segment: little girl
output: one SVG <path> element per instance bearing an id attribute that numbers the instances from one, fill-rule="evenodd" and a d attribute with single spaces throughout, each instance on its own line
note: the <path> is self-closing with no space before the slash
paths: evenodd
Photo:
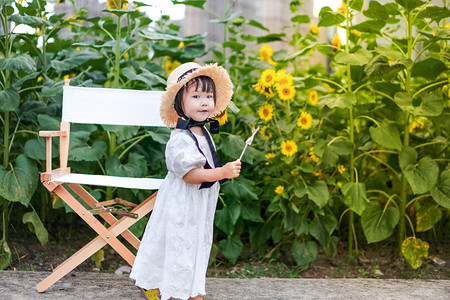
<path id="1" fill-rule="evenodd" d="M 239 177 L 241 166 L 239 161 L 230 162 L 222 166 L 216 152 L 211 136 L 204 125 L 209 122 L 211 133 L 218 133 L 218 122 L 208 118 L 218 115 L 225 110 L 233 94 L 232 83 L 226 70 L 216 64 L 203 66 L 193 63 L 185 63 L 176 68 L 168 77 L 166 90 L 162 97 L 160 111 L 162 120 L 169 127 L 177 127 L 172 132 L 166 147 L 165 156 L 168 173 L 158 192 L 154 208 L 145 230 L 130 276 L 140 290 L 146 295 L 145 291 L 158 289 L 163 300 L 171 298 L 182 299 L 202 299 L 205 294 L 205 279 L 213 237 L 214 217 L 220 184 L 228 178 Z"/>

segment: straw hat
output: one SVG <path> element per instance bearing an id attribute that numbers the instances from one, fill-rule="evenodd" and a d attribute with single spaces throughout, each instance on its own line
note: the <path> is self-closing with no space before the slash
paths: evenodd
<path id="1" fill-rule="evenodd" d="M 215 84 L 216 98 L 216 105 L 211 117 L 221 114 L 227 107 L 233 95 L 233 86 L 228 73 L 224 68 L 215 64 L 204 65 L 203 67 L 196 63 L 191 62 L 182 64 L 172 71 L 168 77 L 166 91 L 162 96 L 162 100 L 160 108 L 160 116 L 167 127 L 175 127 L 179 117 L 174 107 L 175 97 L 179 90 L 191 79 L 200 76 L 206 76 L 211 78 Z"/>

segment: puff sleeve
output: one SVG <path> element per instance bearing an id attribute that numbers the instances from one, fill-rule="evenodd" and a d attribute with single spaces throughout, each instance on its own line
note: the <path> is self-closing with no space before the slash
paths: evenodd
<path id="1" fill-rule="evenodd" d="M 203 168 L 206 162 L 206 158 L 200 153 L 196 145 L 194 140 L 185 132 L 181 130 L 176 130 L 172 132 L 171 137 L 166 146 L 165 157 L 166 155 L 166 164 L 168 171 L 174 173 L 176 176 L 181 178 L 193 169 L 198 168 Z"/>

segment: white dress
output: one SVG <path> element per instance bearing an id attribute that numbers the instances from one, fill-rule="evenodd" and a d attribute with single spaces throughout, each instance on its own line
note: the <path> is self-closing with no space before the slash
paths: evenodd
<path id="1" fill-rule="evenodd" d="M 214 217 L 220 185 L 217 181 L 212 187 L 199 190 L 200 185 L 188 184 L 181 178 L 193 168 L 203 168 L 205 164 L 205 158 L 199 151 L 194 141 L 188 134 L 186 130 L 173 130 L 166 147 L 165 156 L 168 173 L 158 192 L 154 208 L 145 230 L 130 276 L 132 279 L 136 280 L 136 285 L 148 290 L 159 288 L 162 300 L 170 298 L 185 299 L 199 295 L 205 295 L 205 279 L 213 238 Z M 214 166 L 212 155 L 205 137 L 196 135 L 200 147 L 207 158 L 210 165 Z"/>

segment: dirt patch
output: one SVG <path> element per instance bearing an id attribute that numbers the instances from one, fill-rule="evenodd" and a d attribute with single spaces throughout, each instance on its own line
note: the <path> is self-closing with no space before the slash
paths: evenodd
<path id="1" fill-rule="evenodd" d="M 257 278 L 261 277 L 284 278 L 369 278 L 398 279 L 450 279 L 450 253 L 446 244 L 432 244 L 430 248 L 430 256 L 436 256 L 447 263 L 439 267 L 430 260 L 424 260 L 423 266 L 416 270 L 407 265 L 403 258 L 396 255 L 394 250 L 390 248 L 374 250 L 375 246 L 361 253 L 358 257 L 348 260 L 343 246 L 337 256 L 332 259 L 321 252 L 318 258 L 308 269 L 304 270 L 287 261 L 269 261 L 250 258 L 245 261 L 238 261 L 237 265 L 232 265 L 220 259 L 213 265 L 209 267 L 207 277 L 243 278 Z M 10 238 L 9 245 L 13 255 L 11 270 L 24 271 L 51 271 L 96 236 L 95 232 L 87 226 L 80 226 L 68 231 L 62 231 L 58 234 L 53 235 L 47 245 L 41 246 L 35 237 L 31 235 L 23 237 L 16 235 Z M 99 269 L 92 259 L 88 259 L 74 270 L 80 272 L 100 272 L 110 273 L 127 264 L 114 250 L 107 245 L 104 249 L 104 258 Z"/>

